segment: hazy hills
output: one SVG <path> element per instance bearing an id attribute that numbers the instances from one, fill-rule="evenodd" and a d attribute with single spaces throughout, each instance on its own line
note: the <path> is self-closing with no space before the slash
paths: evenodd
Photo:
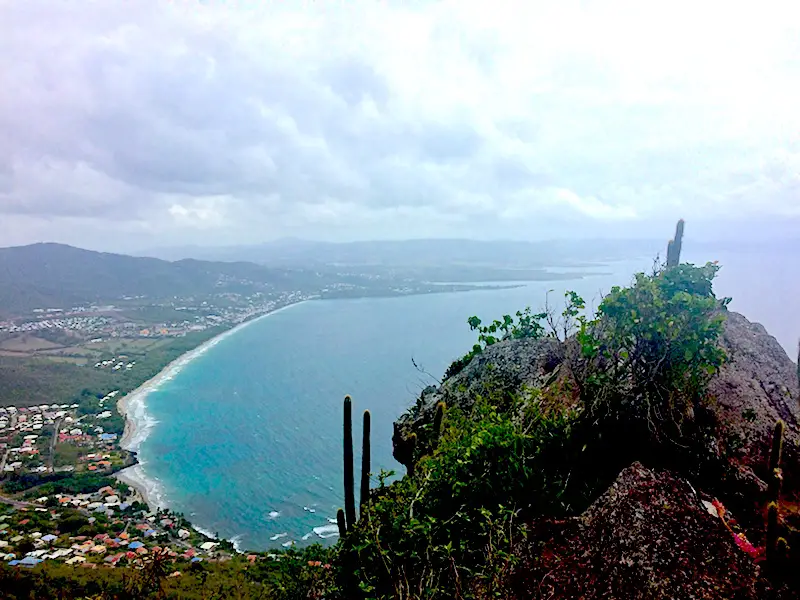
<path id="1" fill-rule="evenodd" d="M 540 269 L 643 257 L 654 258 L 665 251 L 663 239 L 586 239 L 523 241 L 451 239 L 429 239 L 335 242 L 325 242 L 288 238 L 254 245 L 228 246 L 186 246 L 153 248 L 136 254 L 171 260 L 190 258 L 212 261 L 246 261 L 277 267 L 345 266 L 420 269 L 451 267 L 491 267 L 503 269 Z M 780 238 L 766 240 L 744 237 L 726 241 L 697 239 L 687 240 L 685 250 L 701 257 L 711 257 L 719 253 L 772 254 L 800 254 L 800 239 Z"/>
<path id="2" fill-rule="evenodd" d="M 171 260 L 187 258 L 221 261 L 249 261 L 267 265 L 288 267 L 318 265 L 421 268 L 452 266 L 496 267 L 507 269 L 571 266 L 580 263 L 629 258 L 633 255 L 655 255 L 663 245 L 662 240 L 553 240 L 532 242 L 522 241 L 484 241 L 461 239 L 433 239 L 361 241 L 336 243 L 293 239 L 285 239 L 256 245 L 204 247 L 193 246 L 155 248 L 139 254 Z"/>
<path id="3" fill-rule="evenodd" d="M 96 252 L 59 244 L 44 243 L 18 247 L 0 248 L 0 316 L 23 312 L 39 307 L 67 307 L 90 302 L 111 302 L 127 296 L 144 296 L 151 299 L 206 294 L 215 291 L 248 292 L 288 289 L 296 289 L 315 277 L 311 273 L 272 268 L 245 262 L 212 262 L 189 259 L 173 262 L 157 259 Z"/>

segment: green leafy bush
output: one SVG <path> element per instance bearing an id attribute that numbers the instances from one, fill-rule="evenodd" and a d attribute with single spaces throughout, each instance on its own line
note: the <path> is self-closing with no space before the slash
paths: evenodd
<path id="1" fill-rule="evenodd" d="M 582 385 L 582 396 L 587 407 L 600 414 L 623 412 L 644 417 L 656 432 L 671 424 L 680 424 L 686 416 L 690 416 L 696 403 L 703 398 L 708 382 L 724 363 L 725 355 L 717 343 L 725 318 L 724 308 L 730 300 L 715 298 L 711 284 L 719 269 L 717 265 L 709 263 L 702 267 L 685 264 L 649 275 L 637 274 L 633 286 L 626 288 L 614 287 L 601 303 L 596 318 L 591 321 L 582 320 L 578 337 L 585 362 L 576 370 Z"/>
<path id="2" fill-rule="evenodd" d="M 517 398 L 511 411 L 499 411 L 493 398 L 479 399 L 468 415 L 455 408 L 450 411 L 436 451 L 420 460 L 414 476 L 377 489 L 360 522 L 341 544 L 340 565 L 347 586 L 347 578 L 358 581 L 367 597 L 453 597 L 455 592 L 466 597 L 496 588 L 512 561 L 514 541 L 522 535 L 516 528 L 519 516 L 561 511 L 560 496 L 565 484 L 558 466 L 558 458 L 573 416 L 566 413 L 542 414 L 535 395 L 526 399 Z"/>

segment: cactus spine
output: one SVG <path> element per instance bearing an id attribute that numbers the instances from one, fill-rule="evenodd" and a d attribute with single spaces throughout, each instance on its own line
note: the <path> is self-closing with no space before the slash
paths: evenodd
<path id="1" fill-rule="evenodd" d="M 777 557 L 781 560 L 785 560 L 788 556 L 789 552 L 789 548 L 787 540 L 783 537 L 779 537 L 777 541 L 776 547 L 776 551 Z"/>
<path id="2" fill-rule="evenodd" d="M 345 522 L 348 529 L 354 525 L 356 520 L 355 509 L 354 484 L 354 470 L 353 447 L 352 424 L 352 401 L 349 395 L 344 400 L 343 422 L 344 436 L 343 448 L 344 462 L 344 483 L 345 505 Z"/>
<path id="3" fill-rule="evenodd" d="M 668 243 L 666 268 L 677 266 L 680 262 L 680 258 L 682 247 L 682 243 L 685 221 L 682 219 L 677 222 L 675 237 Z"/>
<path id="4" fill-rule="evenodd" d="M 435 449 L 441 436 L 443 420 L 446 408 L 445 402 L 441 401 L 437 405 L 433 425 L 433 431 L 434 437 L 432 443 L 432 447 Z"/>
<path id="5" fill-rule="evenodd" d="M 371 457 L 370 435 L 371 431 L 371 417 L 370 412 L 366 410 L 363 416 L 362 458 L 361 469 L 360 496 L 360 511 L 363 518 L 364 508 L 368 501 L 369 497 L 369 480 Z"/>

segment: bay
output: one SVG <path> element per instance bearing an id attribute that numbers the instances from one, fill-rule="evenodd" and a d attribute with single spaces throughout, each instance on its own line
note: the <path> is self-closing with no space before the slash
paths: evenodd
<path id="1" fill-rule="evenodd" d="M 360 443 L 362 410 L 371 410 L 373 474 L 383 469 L 403 471 L 391 456 L 392 423 L 454 359 L 464 354 L 476 340 L 465 321 L 473 314 L 489 320 L 525 307 L 541 308 L 550 289 L 550 300 L 558 306 L 566 289 L 581 293 L 592 310 L 612 285 L 627 285 L 635 272 L 651 268 L 651 257 L 598 266 L 596 275 L 579 279 L 526 283 L 519 288 L 385 298 L 305 302 L 259 320 L 222 340 L 147 395 L 147 412 L 155 424 L 139 449 L 143 471 L 157 485 L 160 502 L 182 513 L 203 530 L 235 540 L 241 549 L 265 549 L 294 541 L 300 545 L 321 540 L 312 529 L 335 535 L 335 526 L 328 521 L 342 504 L 342 398 L 349 393 L 354 399 L 354 440 Z M 745 287 L 729 276 L 725 294 Z M 412 360 L 429 374 L 415 369 Z"/>

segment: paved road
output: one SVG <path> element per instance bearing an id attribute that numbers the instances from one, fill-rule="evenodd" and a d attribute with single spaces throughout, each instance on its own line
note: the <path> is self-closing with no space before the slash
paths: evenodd
<path id="1" fill-rule="evenodd" d="M 54 429 L 49 448 L 49 453 L 47 461 L 48 472 L 53 472 L 53 466 L 55 445 L 58 438 L 58 434 L 60 430 L 60 426 L 64 418 L 60 418 L 56 420 L 54 425 Z"/>
<path id="2" fill-rule="evenodd" d="M 6 497 L 0 496 L 0 503 L 10 505 L 18 508 L 27 507 L 41 508 L 43 505 L 26 502 L 17 501 Z"/>
<path id="3" fill-rule="evenodd" d="M 7 449 L 3 456 L 0 460 L 0 479 L 5 475 L 3 470 L 6 464 L 9 453 Z M 16 427 L 17 421 L 17 413 L 12 413 L 10 419 L 10 424 L 9 429 L 13 431 Z"/>

